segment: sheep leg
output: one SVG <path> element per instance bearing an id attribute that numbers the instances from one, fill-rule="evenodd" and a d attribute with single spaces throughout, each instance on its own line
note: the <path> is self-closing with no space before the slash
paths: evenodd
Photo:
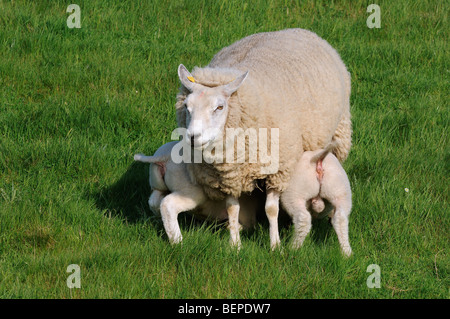
<path id="1" fill-rule="evenodd" d="M 171 244 L 176 244 L 182 242 L 182 236 L 178 222 L 177 218 L 179 213 L 191 210 L 195 208 L 202 203 L 205 199 L 203 192 L 192 187 L 189 194 L 185 194 L 177 192 L 172 193 L 164 197 L 161 203 L 161 215 L 165 230 Z"/>
<path id="2" fill-rule="evenodd" d="M 148 203 L 151 211 L 152 211 L 155 216 L 160 217 L 161 215 L 160 208 L 161 202 L 164 197 L 164 193 L 158 190 L 153 190 L 149 198 Z"/>
<path id="3" fill-rule="evenodd" d="M 232 196 L 227 196 L 226 201 L 226 206 L 228 217 L 229 223 L 228 227 L 230 231 L 230 244 L 235 247 L 239 249 L 241 248 L 240 233 L 241 227 L 239 223 L 239 213 L 240 207 L 238 199 Z"/>
<path id="4" fill-rule="evenodd" d="M 268 190 L 266 199 L 265 210 L 269 223 L 270 245 L 272 250 L 274 250 L 280 246 L 280 240 L 278 228 L 278 222 L 279 204 L 280 192 L 273 190 Z"/>
<path id="5" fill-rule="evenodd" d="M 297 249 L 302 246 L 303 243 L 311 228 L 311 215 L 307 209 L 306 202 L 305 200 L 297 201 L 295 211 L 290 212 L 293 219 L 294 229 L 294 236 L 291 245 L 292 249 Z"/>
<path id="6" fill-rule="evenodd" d="M 336 209 L 333 217 L 331 218 L 331 222 L 336 232 L 341 248 L 341 250 L 345 256 L 349 257 L 352 252 L 349 241 L 348 230 L 348 218 L 351 208 L 351 204 L 350 206 L 344 201 L 338 201 L 333 203 Z"/>

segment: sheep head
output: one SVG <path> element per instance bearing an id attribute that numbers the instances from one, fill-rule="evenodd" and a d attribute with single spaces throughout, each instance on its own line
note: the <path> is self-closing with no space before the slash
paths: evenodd
<path id="1" fill-rule="evenodd" d="M 180 64 L 178 71 L 178 75 L 182 85 L 191 92 L 185 100 L 186 116 L 186 140 L 192 147 L 203 149 L 215 141 L 222 138 L 228 114 L 228 101 L 231 95 L 237 91 L 248 75 L 248 71 L 239 76 L 234 80 L 227 84 L 214 87 L 208 87 L 196 82 L 194 78 L 184 65 Z"/>

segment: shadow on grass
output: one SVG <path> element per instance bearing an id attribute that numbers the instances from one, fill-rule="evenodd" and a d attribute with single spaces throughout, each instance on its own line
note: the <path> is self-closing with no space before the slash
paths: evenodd
<path id="1" fill-rule="evenodd" d="M 104 212 L 105 216 L 117 217 L 121 219 L 126 223 L 143 223 L 150 220 L 153 226 L 158 228 L 158 231 L 167 239 L 161 219 L 153 214 L 148 205 L 148 200 L 151 193 L 151 189 L 149 185 L 149 165 L 144 163 L 133 162 L 124 174 L 113 184 L 88 195 L 89 198 L 93 198 L 98 209 Z M 181 230 L 186 232 L 192 228 L 205 227 L 204 223 L 212 224 L 211 229 L 217 231 L 224 227 L 224 223 L 213 223 L 200 220 L 187 213 L 181 213 L 178 218 Z"/>
<path id="2" fill-rule="evenodd" d="M 156 227 L 163 238 L 167 239 L 161 219 L 153 215 L 148 206 L 148 199 L 151 193 L 148 178 L 148 164 L 133 162 L 124 174 L 112 185 L 101 189 L 94 193 L 90 193 L 89 197 L 94 199 L 98 209 L 104 212 L 105 216 L 117 217 L 121 219 L 126 223 L 143 223 L 150 220 L 153 226 Z M 226 227 L 227 223 L 217 223 L 200 220 L 187 213 L 183 213 L 179 215 L 178 219 L 182 233 L 193 229 L 205 227 L 214 233 L 222 231 Z M 313 230 L 310 235 L 317 244 L 325 242 L 331 234 L 333 230 L 327 218 L 313 222 Z M 269 225 L 264 210 L 265 193 L 256 198 L 262 203 L 257 212 L 257 222 L 268 235 L 269 229 Z M 285 233 L 287 228 L 292 227 L 291 218 L 282 210 L 280 210 L 279 221 L 279 231 Z M 241 233 L 243 238 L 252 239 L 259 231 L 255 232 L 255 229 L 249 229 Z M 267 243 L 261 243 L 265 246 Z"/>
<path id="3" fill-rule="evenodd" d="M 148 165 L 141 163 L 134 162 L 121 177 L 118 181 L 108 187 L 101 189 L 97 192 L 89 195 L 95 200 L 97 208 L 105 212 L 105 214 L 122 218 L 127 222 L 133 223 L 145 220 L 151 214 L 147 202 L 151 191 L 148 180 Z"/>
<path id="4" fill-rule="evenodd" d="M 333 228 L 331 224 L 331 220 L 329 217 L 325 217 L 322 219 L 313 220 L 312 224 L 312 228 L 310 234 L 313 243 L 317 245 L 321 245 L 327 243 L 325 242 L 329 242 L 328 238 L 331 236 L 336 236 L 336 235 Z"/>

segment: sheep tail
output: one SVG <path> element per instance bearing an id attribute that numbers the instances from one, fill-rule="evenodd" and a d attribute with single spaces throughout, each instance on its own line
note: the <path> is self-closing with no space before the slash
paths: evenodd
<path id="1" fill-rule="evenodd" d="M 146 156 L 142 154 L 135 154 L 134 156 L 134 160 L 137 161 L 147 163 L 152 163 L 167 162 L 170 158 L 170 154 L 165 155 L 161 156 Z"/>

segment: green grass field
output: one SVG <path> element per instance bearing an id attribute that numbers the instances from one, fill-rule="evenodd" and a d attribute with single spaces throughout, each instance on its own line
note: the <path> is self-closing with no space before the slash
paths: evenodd
<path id="1" fill-rule="evenodd" d="M 449 298 L 449 189 L 450 151 L 448 141 L 449 107 L 449 51 L 448 4 L 444 1 L 375 1 L 381 7 L 381 28 L 368 29 L 366 8 L 372 1 L 145 1 L 0 1 L 0 298 Z M 299 26 L 314 31 L 338 50 L 352 75 L 353 148 L 344 166 L 349 176 L 353 192 L 353 209 L 350 218 L 350 240 L 354 254 L 348 259 L 342 258 L 335 232 L 326 220 L 316 222 L 303 247 L 297 251 L 270 252 L 268 224 L 263 217 L 256 230 L 242 234 L 243 249 L 238 253 L 228 246 L 229 232 L 224 226 L 199 223 L 187 215 L 180 215 L 184 244 L 174 247 L 169 244 L 160 220 L 152 216 L 147 204 L 149 193 L 147 165 L 133 163 L 133 155 L 138 152 L 150 154 L 170 139 L 170 134 L 176 126 L 174 104 L 179 85 L 176 69 L 181 62 L 189 68 L 206 65 L 219 49 L 247 35 Z M 68 29 L 66 7 L 73 2 L 79 4 L 81 11 L 81 28 Z M 69 289 L 66 284 L 69 264 L 78 264 L 81 270 L 81 288 Z M 365 282 L 372 273 L 366 271 L 370 264 L 380 265 L 381 288 L 369 288 Z M 281 227 L 282 246 L 287 247 L 292 231 L 287 222 Z"/>

